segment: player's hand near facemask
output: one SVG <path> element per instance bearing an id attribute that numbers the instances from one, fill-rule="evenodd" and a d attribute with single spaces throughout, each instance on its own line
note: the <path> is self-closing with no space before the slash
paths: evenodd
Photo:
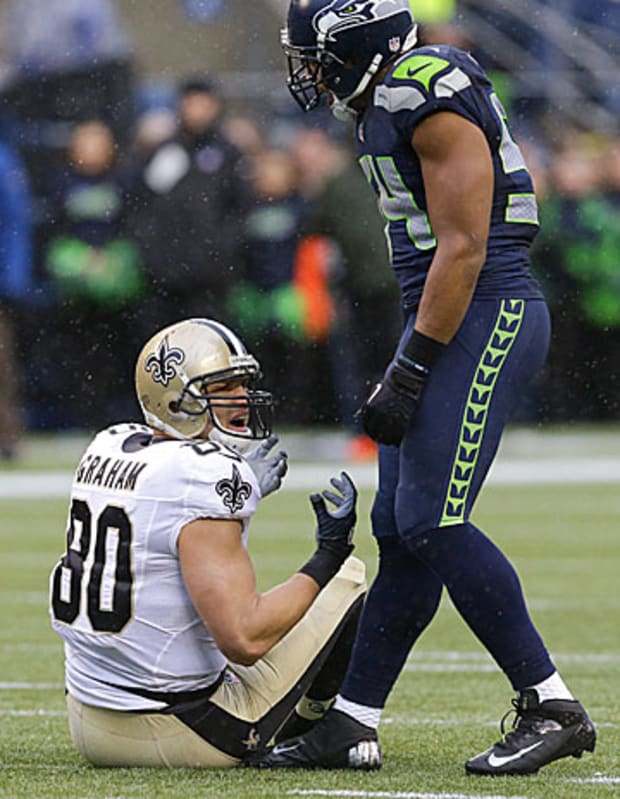
<path id="1" fill-rule="evenodd" d="M 269 454 L 279 440 L 278 436 L 272 434 L 258 445 L 255 449 L 245 455 L 245 459 L 252 469 L 257 479 L 262 499 L 280 488 L 284 477 L 288 469 L 288 454 L 281 450 L 274 454 Z"/>

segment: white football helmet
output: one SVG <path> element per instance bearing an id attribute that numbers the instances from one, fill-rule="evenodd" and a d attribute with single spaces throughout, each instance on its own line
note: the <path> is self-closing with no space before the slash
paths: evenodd
<path id="1" fill-rule="evenodd" d="M 237 429 L 224 428 L 215 412 L 219 408 L 239 409 L 240 401 L 227 396 L 207 392 L 209 385 L 235 378 L 244 378 L 250 383 L 261 377 L 259 364 L 233 332 L 217 321 L 203 318 L 195 318 L 182 321 L 161 330 L 146 343 L 137 360 L 135 378 L 137 397 L 147 424 L 177 439 L 191 439 L 201 434 L 208 420 L 224 436 L 236 439 L 265 439 L 271 432 L 273 401 L 270 392 L 247 389 L 247 421 Z"/>

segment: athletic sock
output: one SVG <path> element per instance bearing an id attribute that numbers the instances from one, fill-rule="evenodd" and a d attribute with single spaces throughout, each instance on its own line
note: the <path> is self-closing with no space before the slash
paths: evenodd
<path id="1" fill-rule="evenodd" d="M 359 704 L 348 700 L 338 695 L 333 705 L 333 709 L 340 711 L 353 718 L 362 724 L 375 730 L 377 729 L 380 720 L 382 709 Z"/>
<path id="2" fill-rule="evenodd" d="M 574 697 L 557 671 L 548 678 L 534 685 L 527 687 L 536 691 L 540 702 L 557 699 L 564 700 L 574 700 Z"/>

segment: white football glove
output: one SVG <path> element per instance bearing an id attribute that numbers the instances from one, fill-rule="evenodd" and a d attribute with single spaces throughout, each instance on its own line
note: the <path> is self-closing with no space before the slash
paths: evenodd
<path id="1" fill-rule="evenodd" d="M 269 453 L 280 439 L 275 435 L 271 435 L 245 456 L 245 460 L 252 469 L 257 479 L 262 499 L 280 488 L 288 468 L 287 453 L 282 450 L 269 457 Z"/>

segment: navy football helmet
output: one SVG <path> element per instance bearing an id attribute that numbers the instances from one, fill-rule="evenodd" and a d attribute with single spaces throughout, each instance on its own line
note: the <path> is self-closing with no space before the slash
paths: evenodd
<path id="1" fill-rule="evenodd" d="M 288 59 L 289 75 L 287 84 L 292 95 L 305 112 L 319 105 L 321 89 L 326 89 L 332 94 L 334 114 L 341 118 L 355 112 L 349 105 L 365 91 L 373 77 L 391 60 L 415 45 L 417 38 L 417 29 L 411 13 L 408 0 L 291 0 L 287 23 L 281 34 L 281 44 Z"/>

